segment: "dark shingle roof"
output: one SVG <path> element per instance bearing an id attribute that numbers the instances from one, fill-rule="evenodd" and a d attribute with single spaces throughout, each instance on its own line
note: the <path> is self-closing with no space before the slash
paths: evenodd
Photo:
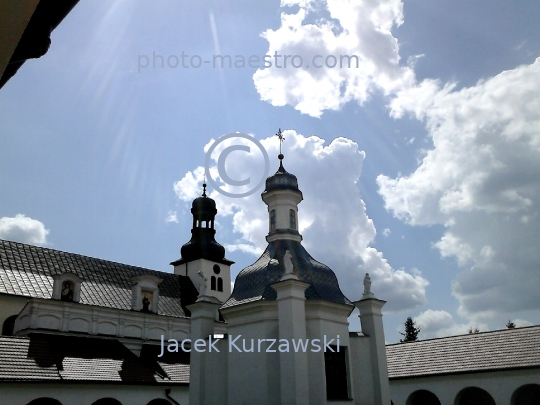
<path id="1" fill-rule="evenodd" d="M 80 303 L 126 310 L 131 310 L 131 278 L 136 275 L 149 274 L 155 275 L 163 280 L 159 285 L 159 292 L 160 296 L 158 312 L 162 315 L 185 317 L 184 307 L 193 302 L 181 302 L 181 290 L 188 291 L 195 288 L 189 279 L 172 274 L 85 256 L 56 250 L 9 241 L 0 240 L 0 293 L 4 293 L 39 298 L 51 298 L 53 286 L 53 275 L 71 272 L 84 279 L 81 288 L 81 294 Z"/>
<path id="2" fill-rule="evenodd" d="M 301 193 L 298 187 L 298 181 L 296 176 L 286 171 L 283 166 L 282 159 L 280 159 L 280 166 L 276 173 L 266 179 L 266 186 L 263 194 L 275 190 L 280 190 L 287 189 L 299 192 L 301 196 Z"/>
<path id="3" fill-rule="evenodd" d="M 0 381 L 66 381 L 73 382 L 98 381 L 131 384 L 189 383 L 189 364 L 176 363 L 172 362 L 160 373 L 155 372 L 158 366 L 149 364 L 147 359 L 143 360 L 139 358 L 117 340 L 45 334 L 32 334 L 28 338 L 0 336 Z"/>
<path id="4" fill-rule="evenodd" d="M 408 343 L 399 343 L 386 346 L 389 377 L 394 379 L 436 375 L 466 373 L 540 367 L 540 326 L 527 327 L 447 337 Z"/>
<path id="5" fill-rule="evenodd" d="M 273 300 L 277 299 L 277 293 L 270 285 L 276 283 L 281 279 L 285 271 L 283 264 L 285 254 L 288 249 L 291 253 L 294 270 L 299 279 L 309 284 L 305 292 L 306 299 L 320 299 L 345 304 L 350 304 L 349 300 L 345 297 L 340 289 L 336 275 L 329 267 L 313 259 L 300 242 L 286 239 L 279 239 L 269 243 L 266 249 L 256 262 L 242 270 L 236 278 L 233 291 L 229 299 L 224 303 L 223 308 L 229 307 L 263 299 Z"/>

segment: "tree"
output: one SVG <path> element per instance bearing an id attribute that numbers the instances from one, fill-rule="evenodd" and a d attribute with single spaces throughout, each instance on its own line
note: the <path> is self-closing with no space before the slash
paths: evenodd
<path id="1" fill-rule="evenodd" d="M 468 331 L 469 334 L 477 333 L 481 333 L 480 332 L 478 328 L 476 328 L 473 330 L 471 326 Z"/>
<path id="2" fill-rule="evenodd" d="M 416 323 L 413 321 L 411 317 L 408 317 L 404 324 L 405 326 L 405 333 L 400 332 L 405 338 L 400 340 L 400 342 L 409 342 L 418 341 L 418 335 L 420 332 L 422 330 L 418 327 L 416 327 Z"/>
<path id="3" fill-rule="evenodd" d="M 510 320 L 509 320 L 506 325 L 506 328 L 511 329 L 515 328 L 516 327 L 515 323 L 514 323 Z"/>

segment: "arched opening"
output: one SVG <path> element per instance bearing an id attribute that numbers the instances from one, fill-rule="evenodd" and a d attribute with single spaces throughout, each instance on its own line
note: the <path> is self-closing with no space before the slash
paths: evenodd
<path id="1" fill-rule="evenodd" d="M 38 398 L 28 403 L 27 405 L 62 405 L 61 402 L 55 399 L 51 398 Z"/>
<path id="2" fill-rule="evenodd" d="M 540 385 L 536 384 L 527 384 L 516 389 L 512 396 L 511 405 L 540 405 Z"/>
<path id="3" fill-rule="evenodd" d="M 216 290 L 216 278 L 215 276 L 211 276 L 211 290 Z"/>
<path id="4" fill-rule="evenodd" d="M 223 292 L 223 279 L 220 277 L 218 277 L 217 280 L 217 290 L 221 292 Z"/>
<path id="5" fill-rule="evenodd" d="M 435 394 L 429 391 L 425 390 L 419 390 L 412 393 L 408 398 L 405 405 L 442 405 L 438 398 Z"/>
<path id="6" fill-rule="evenodd" d="M 147 405 L 172 405 L 170 401 L 163 399 L 153 399 L 155 400 L 151 400 Z"/>
<path id="7" fill-rule="evenodd" d="M 460 391 L 456 397 L 455 405 L 496 405 L 494 400 L 490 394 L 486 391 L 480 388 L 476 387 L 469 387 Z"/>
<path id="8" fill-rule="evenodd" d="M 5 320 L 3 324 L 2 331 L 2 335 L 7 336 L 13 336 L 15 321 L 17 317 L 17 315 L 12 315 Z"/>
<path id="9" fill-rule="evenodd" d="M 94 405 L 122 405 L 121 402 L 113 398 L 102 398 L 91 404 Z"/>

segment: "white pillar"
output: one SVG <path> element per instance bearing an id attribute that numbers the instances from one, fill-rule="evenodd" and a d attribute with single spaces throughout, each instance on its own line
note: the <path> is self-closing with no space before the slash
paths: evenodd
<path id="1" fill-rule="evenodd" d="M 386 301 L 381 300 L 374 298 L 365 298 L 353 303 L 359 309 L 360 313 L 359 317 L 363 334 L 369 337 L 369 341 L 371 356 L 371 364 L 375 405 L 390 405 L 390 394 L 384 333 L 381 308 L 385 305 Z"/>
<path id="2" fill-rule="evenodd" d="M 277 292 L 279 327 L 279 338 L 287 340 L 290 344 L 290 352 L 279 352 L 280 362 L 281 405 L 309 405 L 309 395 L 308 364 L 307 353 L 300 352 L 295 352 L 292 346 L 292 340 L 306 339 L 305 300 L 305 291 L 310 285 L 301 281 L 295 277 L 271 285 Z"/>
<path id="3" fill-rule="evenodd" d="M 190 336 L 192 341 L 190 359 L 190 379 L 189 394 L 190 398 L 189 405 L 206 405 L 212 399 L 207 396 L 212 394 L 210 380 L 210 370 L 207 370 L 207 356 L 213 353 L 201 352 L 194 350 L 196 339 L 203 339 L 208 343 L 208 337 L 214 333 L 214 322 L 217 310 L 221 304 L 214 302 L 200 300 L 186 307 L 191 311 L 191 331 Z"/>

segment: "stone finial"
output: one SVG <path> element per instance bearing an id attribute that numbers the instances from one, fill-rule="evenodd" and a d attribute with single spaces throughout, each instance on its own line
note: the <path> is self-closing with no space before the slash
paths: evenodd
<path id="1" fill-rule="evenodd" d="M 283 265 L 285 270 L 282 278 L 280 279 L 283 280 L 294 279 L 298 279 L 298 278 L 294 272 L 294 267 L 292 261 L 292 255 L 289 250 L 286 250 L 286 251 L 283 258 Z"/>
<path id="2" fill-rule="evenodd" d="M 375 298 L 375 296 L 371 291 L 371 279 L 368 272 L 366 274 L 363 281 L 364 289 L 362 297 L 362 299 Z"/>

